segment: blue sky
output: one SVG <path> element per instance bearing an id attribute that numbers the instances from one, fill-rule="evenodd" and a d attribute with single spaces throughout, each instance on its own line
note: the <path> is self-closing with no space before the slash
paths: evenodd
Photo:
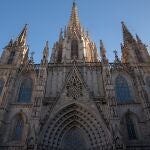
<path id="1" fill-rule="evenodd" d="M 0 0 L 0 52 L 2 52 L 3 47 L 5 47 L 8 42 L 11 38 L 16 38 L 26 23 L 29 25 L 28 36 L 28 43 L 30 50 L 35 52 L 35 62 L 39 63 L 41 59 L 43 50 L 46 40 L 48 40 L 51 48 L 52 48 L 53 44 L 58 38 L 59 33 L 61 28 L 68 24 L 69 19 L 73 0 Z M 108 58 L 112 61 L 114 56 L 113 52 L 115 49 L 118 50 L 120 56 L 120 44 L 122 41 L 122 36 L 121 21 L 123 20 L 126 24 L 128 28 L 133 34 L 133 35 L 137 33 L 145 44 L 149 47 L 150 43 L 150 0 L 76 0 L 78 8 L 79 16 L 81 23 L 89 32 L 92 40 L 97 43 L 96 44 L 99 51 L 99 40 L 102 39 L 105 45 L 107 52 Z"/>

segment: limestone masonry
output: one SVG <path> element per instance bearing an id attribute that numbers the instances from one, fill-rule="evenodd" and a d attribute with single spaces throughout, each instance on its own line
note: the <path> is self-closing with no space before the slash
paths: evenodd
<path id="1" fill-rule="evenodd" d="M 58 41 L 54 44 L 49 62 L 49 46 L 47 41 L 43 53 L 43 57 L 40 63 L 35 65 L 32 54 L 30 58 L 28 55 L 29 50 L 26 42 L 27 30 L 27 24 L 23 29 L 19 35 L 15 40 L 11 40 L 4 49 L 0 59 L 0 150 L 126 150 L 150 150 L 150 57 L 146 45 L 142 42 L 138 36 L 134 37 L 129 31 L 123 21 L 122 23 L 123 35 L 123 42 L 121 46 L 122 54 L 121 60 L 115 50 L 115 58 L 114 62 L 110 63 L 106 55 L 106 50 L 102 40 L 100 42 L 100 57 L 98 51 L 94 42 L 90 38 L 88 34 L 81 25 L 78 16 L 76 3 L 74 1 L 70 18 L 68 25 L 60 33 Z"/>

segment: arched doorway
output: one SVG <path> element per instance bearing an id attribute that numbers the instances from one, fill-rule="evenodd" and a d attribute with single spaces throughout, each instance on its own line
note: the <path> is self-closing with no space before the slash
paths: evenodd
<path id="1" fill-rule="evenodd" d="M 61 145 L 62 149 L 67 150 L 86 150 L 87 148 L 87 140 L 86 140 L 87 138 L 83 132 L 82 131 L 82 130 L 74 126 L 75 127 L 73 127 L 67 131 L 64 137 L 63 136 L 62 147 Z"/>
<path id="2" fill-rule="evenodd" d="M 81 106 L 76 104 L 72 104 L 67 106 L 62 109 L 57 113 L 55 115 L 52 119 L 49 119 L 43 128 L 43 131 L 41 132 L 41 136 L 39 139 L 38 150 L 46 150 L 50 149 L 61 150 L 80 150 L 97 149 L 102 150 L 100 149 L 105 149 L 109 150 L 112 145 L 111 141 L 112 143 L 111 137 L 107 128 L 102 120 L 98 120 L 94 115 Z"/>

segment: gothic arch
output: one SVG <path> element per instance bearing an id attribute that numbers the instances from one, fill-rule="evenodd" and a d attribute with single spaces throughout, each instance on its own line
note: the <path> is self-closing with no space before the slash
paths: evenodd
<path id="1" fill-rule="evenodd" d="M 33 93 L 34 88 L 35 80 L 36 79 L 34 74 L 32 72 L 31 74 L 27 73 L 23 74 L 21 72 L 20 76 L 22 76 L 16 81 L 16 85 L 14 85 L 18 88 L 17 89 L 15 92 L 16 96 L 14 101 L 17 102 L 19 102 L 19 96 L 21 88 L 22 85 L 24 81 L 29 79 L 32 83 L 31 82 L 31 87 L 29 91 L 31 91 L 30 95 L 31 93 L 30 101 L 27 101 L 27 103 L 30 103 L 32 101 Z"/>
<path id="2" fill-rule="evenodd" d="M 98 149 L 106 148 L 110 149 L 109 148 L 111 145 L 111 137 L 107 127 L 104 126 L 103 122 L 98 120 L 93 114 L 89 112 L 84 108 L 76 104 L 72 104 L 68 106 L 67 106 L 61 110 L 55 115 L 53 119 L 48 120 L 47 124 L 44 127 L 39 140 L 39 149 L 45 149 L 45 150 L 49 147 L 50 148 L 55 148 L 62 149 L 64 143 L 63 143 L 65 135 L 69 133 L 67 132 L 71 130 L 69 129 L 76 128 L 81 130 L 84 136 L 84 140 L 88 142 L 86 142 L 86 147 L 91 148 L 100 148 Z"/>
<path id="3" fill-rule="evenodd" d="M 11 118 L 10 122 L 12 123 L 8 126 L 9 135 L 8 133 L 8 138 L 7 138 L 9 142 L 14 143 L 19 142 L 19 143 L 25 140 L 26 137 L 25 136 L 27 130 L 28 130 L 26 125 L 28 122 L 28 120 L 26 114 L 23 112 L 21 111 L 17 113 Z M 22 132 L 20 133 L 16 133 L 21 135 L 18 135 L 18 141 L 17 138 L 14 137 L 15 132 Z M 19 129 L 16 129 L 18 124 L 19 122 Z"/>
<path id="4" fill-rule="evenodd" d="M 139 124 L 140 120 L 138 115 L 133 112 L 132 113 L 129 109 L 128 112 L 127 112 L 122 116 L 121 121 L 121 125 L 122 135 L 125 140 L 125 141 L 132 140 L 139 140 L 141 137 L 140 130 L 140 126 Z M 135 130 L 133 131 L 132 132 L 136 135 L 130 135 L 132 136 L 136 136 L 133 138 L 134 137 L 130 137 L 129 133 L 131 130 Z M 131 126 L 130 125 L 130 131 L 128 129 L 128 124 L 132 125 Z M 128 121 L 128 118 L 131 122 L 128 123 L 127 119 Z M 132 128 L 131 127 L 132 126 Z"/>
<path id="5" fill-rule="evenodd" d="M 132 100 L 126 101 L 123 102 L 128 102 L 132 101 L 130 102 L 137 101 L 137 98 L 136 93 L 134 87 L 133 81 L 131 77 L 127 72 L 123 71 L 119 72 L 118 74 L 118 72 L 114 72 L 112 76 L 112 80 L 115 88 L 115 93 L 117 98 L 116 85 L 116 80 L 118 77 L 122 77 L 126 83 L 126 86 L 128 86 L 128 91 L 129 89 L 128 93 L 129 91 L 131 99 Z M 122 101 L 117 101 L 120 102 Z"/>

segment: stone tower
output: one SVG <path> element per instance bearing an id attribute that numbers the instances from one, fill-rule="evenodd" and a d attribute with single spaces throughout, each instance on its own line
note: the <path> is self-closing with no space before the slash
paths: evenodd
<path id="1" fill-rule="evenodd" d="M 29 50 L 26 43 L 27 29 L 26 25 L 16 40 L 11 40 L 8 45 L 4 48 L 0 61 L 0 150 L 78 150 L 136 150 L 150 150 L 150 145 L 149 143 L 150 137 L 150 56 L 146 47 L 136 34 L 136 38 L 131 34 L 124 23 L 122 21 L 123 37 L 123 44 L 121 44 L 122 58 L 120 59 L 115 50 L 115 57 L 114 62 L 109 62 L 104 44 L 100 39 L 100 60 L 95 43 L 91 41 L 89 34 L 85 31 L 80 22 L 78 15 L 76 3 L 74 1 L 68 25 L 60 32 L 58 41 L 54 43 L 49 62 L 49 45 L 47 40 L 43 50 L 43 55 L 40 64 L 34 64 L 33 55 L 28 56 Z"/>

